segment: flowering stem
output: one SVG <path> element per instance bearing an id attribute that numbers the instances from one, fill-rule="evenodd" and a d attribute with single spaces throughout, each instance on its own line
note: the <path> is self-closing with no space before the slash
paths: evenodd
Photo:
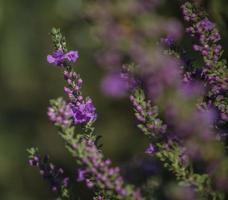
<path id="1" fill-rule="evenodd" d="M 176 140 L 177 138 L 174 140 L 168 136 L 166 130 L 167 126 L 158 118 L 159 115 L 157 106 L 152 106 L 150 99 L 147 101 L 143 90 L 137 87 L 132 93 L 130 97 L 134 110 L 136 118 L 139 122 L 138 126 L 143 132 L 147 136 L 153 141 L 153 146 L 155 143 L 155 147 L 153 148 L 153 152 L 148 149 L 147 153 L 154 155 L 163 163 L 164 167 L 173 173 L 176 177 L 178 181 L 194 187 L 199 195 L 204 199 L 212 198 L 213 199 L 223 199 L 223 194 L 213 190 L 210 177 L 206 174 L 199 174 L 194 172 L 189 159 L 188 160 L 188 164 L 184 163 L 186 161 L 181 159 L 187 156 L 182 150 L 180 139 Z"/>
<path id="2" fill-rule="evenodd" d="M 222 47 L 219 43 L 221 37 L 214 23 L 213 23 L 208 19 L 207 15 L 193 4 L 189 2 L 182 5 L 183 19 L 190 25 L 186 29 L 187 33 L 191 36 L 195 38 L 197 44 L 193 45 L 193 49 L 198 52 L 199 52 L 203 59 L 204 65 L 202 69 L 201 77 L 205 84 L 206 88 L 208 88 L 208 92 L 206 97 L 208 105 L 213 105 L 219 110 L 221 119 L 227 122 L 228 120 L 228 69 L 225 61 L 222 57 L 223 53 Z"/>
<path id="3" fill-rule="evenodd" d="M 115 199 L 138 200 L 142 199 L 140 192 L 131 185 L 126 184 L 120 175 L 118 167 L 111 167 L 111 160 L 104 160 L 102 152 L 96 145 L 96 141 L 100 138 L 94 134 L 94 127 L 93 125 L 96 119 L 95 107 L 93 106 L 92 101 L 89 97 L 83 98 L 81 90 L 82 80 L 78 74 L 71 67 L 68 62 L 76 61 L 76 52 L 72 51 L 67 53 L 65 38 L 62 35 L 58 29 L 52 29 L 52 38 L 56 52 L 52 55 L 50 55 L 48 60 L 64 69 L 64 77 L 67 83 L 67 87 L 64 88 L 69 100 L 68 104 L 62 99 L 52 101 L 48 114 L 52 122 L 58 127 L 60 135 L 66 143 L 66 147 L 71 154 L 76 160 L 77 164 L 83 168 L 79 170 L 79 181 L 85 181 L 87 186 L 87 187 L 96 189 L 105 196 L 110 196 Z M 78 124 L 82 127 L 81 132 L 76 134 L 76 128 Z M 69 105 L 71 109 L 71 113 L 67 111 Z"/>
<path id="4" fill-rule="evenodd" d="M 46 156 L 42 159 L 40 155 L 39 154 L 39 150 L 36 148 L 30 148 L 29 150 L 28 148 L 29 158 L 29 164 L 32 166 L 39 168 L 40 172 L 40 173 L 46 181 L 50 184 L 52 191 L 58 194 L 58 196 L 57 200 L 70 200 L 71 198 L 70 192 L 69 189 L 69 178 L 64 176 L 64 172 L 62 168 L 58 168 L 51 163 L 50 164 L 48 156 Z"/>

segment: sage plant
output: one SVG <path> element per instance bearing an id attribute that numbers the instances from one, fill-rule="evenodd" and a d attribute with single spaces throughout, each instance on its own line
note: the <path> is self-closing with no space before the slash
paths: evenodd
<path id="1" fill-rule="evenodd" d="M 106 199 L 110 198 L 121 199 L 142 199 L 141 195 L 139 190 L 134 188 L 134 186 L 126 184 L 120 174 L 120 169 L 117 167 L 111 167 L 111 162 L 109 159 L 105 159 L 97 143 L 98 137 L 94 132 L 94 123 L 97 117 L 96 110 L 91 98 L 82 96 L 81 87 L 83 82 L 79 74 L 74 71 L 70 64 L 72 62 L 76 62 L 79 56 L 77 51 L 67 51 L 65 39 L 60 32 L 60 30 L 54 28 L 52 31 L 52 38 L 55 49 L 54 53 L 47 56 L 47 61 L 51 64 L 55 65 L 63 70 L 63 74 L 67 85 L 63 88 L 69 98 L 66 102 L 62 97 L 55 100 L 51 100 L 51 105 L 48 109 L 48 115 L 51 121 L 58 129 L 60 135 L 64 141 L 68 150 L 75 159 L 77 163 L 81 167 L 78 171 L 78 178 L 74 181 L 84 181 L 88 188 L 94 188 L 100 196 L 93 198 L 96 199 Z M 36 163 L 38 157 L 30 149 L 30 163 L 34 166 L 41 165 Z M 76 129 L 80 129 L 78 133 Z M 62 184 L 66 184 L 64 180 Z M 57 187 L 63 187 L 62 185 Z"/>
<path id="2" fill-rule="evenodd" d="M 71 67 L 79 58 L 79 52 L 67 49 L 65 38 L 59 29 L 53 28 L 51 35 L 54 46 L 54 52 L 46 57 L 49 64 L 56 66 L 57 70 L 61 70 L 66 83 L 64 89 L 67 99 L 61 97 L 50 101 L 50 106 L 47 113 L 50 120 L 57 128 L 60 136 L 65 143 L 66 148 L 76 161 L 75 169 L 77 177 L 72 179 L 65 175 L 63 169 L 54 166 L 46 155 L 42 160 L 37 148 L 29 149 L 29 165 L 39 168 L 40 173 L 49 183 L 52 190 L 57 193 L 58 199 L 73 199 L 70 183 L 75 182 L 84 183 L 94 194 L 93 200 L 116 200 L 167 199 L 200 199 L 227 200 L 228 167 L 227 148 L 225 138 L 219 137 L 222 133 L 227 133 L 227 101 L 228 79 L 226 61 L 222 57 L 223 50 L 219 42 L 221 37 L 215 24 L 209 20 L 209 16 L 193 3 L 187 2 L 181 6 L 184 20 L 188 23 L 187 33 L 196 40 L 192 50 L 199 52 L 203 63 L 199 67 L 188 54 L 190 50 L 177 45 L 181 38 L 183 28 L 177 20 L 171 19 L 167 20 L 157 15 L 156 8 L 160 2 L 155 0 L 147 1 L 132 0 L 110 2 L 99 0 L 89 3 L 88 15 L 94 22 L 97 35 L 103 40 L 104 50 L 97 55 L 98 63 L 107 66 L 108 72 L 106 77 L 102 80 L 101 87 L 105 94 L 114 97 L 121 97 L 128 96 L 137 122 L 137 126 L 148 139 L 148 144 L 144 151 L 139 153 L 153 161 L 153 167 L 160 169 L 156 175 L 149 175 L 138 185 L 128 182 L 122 171 L 128 171 L 129 167 L 113 167 L 110 159 L 105 158 L 100 141 L 100 136 L 96 134 L 95 123 L 99 115 L 92 98 L 82 95 L 83 78 Z M 168 187 L 169 195 L 161 194 L 167 192 L 163 185 L 169 182 L 166 174 L 171 178 L 172 186 Z M 158 20 L 151 25 L 150 22 L 156 16 Z M 133 26 L 136 22 L 142 26 Z"/>

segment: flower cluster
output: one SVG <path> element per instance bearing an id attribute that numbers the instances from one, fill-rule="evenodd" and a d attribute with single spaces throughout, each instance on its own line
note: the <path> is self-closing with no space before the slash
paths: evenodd
<path id="1" fill-rule="evenodd" d="M 58 126 L 69 126 L 72 122 L 72 120 L 75 125 L 79 124 L 88 123 L 94 121 L 96 118 L 95 108 L 93 104 L 91 99 L 87 98 L 85 101 L 79 100 L 75 103 L 67 103 L 61 98 L 56 99 L 58 100 L 51 100 L 51 105 L 48 109 L 48 116 L 51 122 Z"/>
<path id="2" fill-rule="evenodd" d="M 87 186 L 90 188 L 95 187 L 97 187 L 111 191 L 115 191 L 116 195 L 120 198 L 123 199 L 131 197 L 132 199 L 139 200 L 141 199 L 140 195 L 132 190 L 134 188 L 128 187 L 126 187 L 126 186 L 123 179 L 120 175 L 120 169 L 117 167 L 111 167 L 111 162 L 109 159 L 105 160 L 104 161 L 103 156 L 99 150 L 98 150 L 93 141 L 87 140 L 82 140 L 80 144 L 74 144 L 72 150 L 75 157 L 78 155 L 78 151 L 82 151 L 84 152 L 83 157 L 80 158 L 82 163 L 86 167 L 83 169 L 79 169 L 78 172 L 78 176 L 77 181 L 85 181 Z"/>
<path id="3" fill-rule="evenodd" d="M 95 110 L 96 110 L 93 104 L 91 99 L 87 99 L 86 101 L 82 102 L 77 101 L 76 105 L 72 105 L 72 109 L 74 121 L 75 124 L 87 123 L 95 120 L 97 115 L 96 114 Z"/>
<path id="4" fill-rule="evenodd" d="M 69 190 L 68 192 L 69 184 L 69 178 L 65 176 L 64 172 L 62 168 L 58 168 L 51 163 L 50 164 L 49 158 L 46 154 L 43 159 L 39 154 L 38 150 L 34 148 L 32 148 L 28 150 L 29 154 L 29 165 L 35 167 L 39 168 L 40 173 L 46 181 L 50 184 L 52 191 L 57 193 L 64 199 L 69 199 Z"/>
<path id="5" fill-rule="evenodd" d="M 48 108 L 48 113 L 47 113 L 49 118 L 51 122 L 58 126 L 69 126 L 71 123 L 71 119 L 73 115 L 73 112 L 70 105 L 65 102 L 62 98 L 57 98 L 59 99 L 50 101 L 51 105 L 52 106 Z"/>
<path id="6" fill-rule="evenodd" d="M 197 44 L 192 45 L 195 51 L 199 51 L 203 58 L 205 66 L 200 70 L 202 71 L 201 75 L 206 84 L 209 88 L 208 92 L 209 104 L 214 104 L 218 109 L 221 113 L 221 118 L 226 121 L 228 113 L 228 102 L 227 98 L 228 86 L 228 70 L 225 61 L 221 59 L 223 52 L 222 47 L 219 43 L 221 37 L 217 29 L 215 24 L 209 20 L 207 16 L 204 13 L 189 2 L 186 2 L 182 7 L 184 18 L 190 25 L 186 30 L 189 34 L 197 39 Z"/>
<path id="7" fill-rule="evenodd" d="M 65 91 L 69 98 L 72 111 L 73 115 L 74 122 L 75 124 L 79 124 L 91 122 L 96 120 L 97 116 L 95 107 L 93 104 L 92 100 L 88 97 L 85 99 L 82 95 L 81 88 L 83 81 L 80 77 L 80 75 L 72 71 L 69 71 L 65 70 L 64 73 L 64 77 L 68 85 L 67 87 L 64 87 L 64 91 Z"/>

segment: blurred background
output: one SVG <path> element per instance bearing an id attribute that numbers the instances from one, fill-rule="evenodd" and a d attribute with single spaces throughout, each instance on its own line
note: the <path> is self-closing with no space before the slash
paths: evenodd
<path id="1" fill-rule="evenodd" d="M 39 147 L 43 154 L 48 153 L 52 161 L 65 168 L 69 173 L 74 174 L 75 170 L 74 161 L 66 151 L 62 142 L 53 126 L 48 120 L 46 113 L 49 99 L 64 96 L 63 87 L 64 83 L 61 70 L 46 63 L 46 55 L 52 52 L 52 46 L 49 33 L 53 26 L 61 28 L 67 38 L 69 49 L 78 50 L 80 54 L 80 58 L 74 67 L 81 75 L 84 81 L 83 93 L 93 98 L 99 116 L 96 125 L 97 133 L 103 136 L 103 148 L 105 156 L 110 157 L 117 165 L 123 165 L 128 161 L 134 159 L 135 152 L 143 152 L 149 141 L 137 130 L 128 99 L 115 99 L 105 96 L 100 89 L 101 80 L 105 72 L 103 68 L 97 65 L 95 59 L 96 53 L 102 45 L 93 34 L 90 23 L 85 16 L 84 5 L 88 2 L 84 0 L 41 0 L 37 1 L 27 0 L 0 0 L 0 119 L 0 200 L 28 200 L 55 199 L 37 171 L 28 166 L 26 149 L 32 146 Z M 223 46 L 226 50 L 225 57 L 228 58 L 228 33 L 228 12 L 228 0 L 207 0 L 203 4 L 213 20 L 217 22 L 218 27 L 223 36 Z M 181 18 L 177 0 L 169 0 L 164 5 L 161 14 Z M 83 199 L 87 199 L 83 187 L 74 192 Z"/>

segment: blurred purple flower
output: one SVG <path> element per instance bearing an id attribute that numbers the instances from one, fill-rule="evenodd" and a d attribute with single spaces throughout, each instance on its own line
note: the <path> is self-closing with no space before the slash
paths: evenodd
<path id="1" fill-rule="evenodd" d="M 122 61 L 123 57 L 122 59 L 122 54 L 117 50 L 109 50 L 98 54 L 96 57 L 98 64 L 105 67 L 106 68 L 110 69 L 114 69 L 118 67 L 119 66 L 121 66 Z"/>
<path id="2" fill-rule="evenodd" d="M 212 124 L 216 121 L 217 115 L 215 110 L 211 109 L 202 109 L 199 114 L 202 119 L 206 122 L 208 123 L 208 125 Z"/>
<path id="3" fill-rule="evenodd" d="M 132 76 L 131 78 L 128 74 L 115 72 L 111 72 L 106 75 L 101 84 L 101 88 L 105 95 L 106 94 L 108 96 L 120 98 L 125 96 L 129 90 L 135 86 L 136 84 L 136 82 Z"/>
<path id="4" fill-rule="evenodd" d="M 180 91 L 183 95 L 184 97 L 189 98 L 195 97 L 197 96 L 204 95 L 204 90 L 201 84 L 194 82 L 196 83 L 192 82 L 188 82 L 182 85 L 181 86 Z"/>
<path id="5" fill-rule="evenodd" d="M 183 28 L 180 22 L 175 19 L 172 19 L 168 20 L 166 24 L 165 29 L 168 35 L 175 40 L 179 40 L 182 36 L 183 30 Z"/>

